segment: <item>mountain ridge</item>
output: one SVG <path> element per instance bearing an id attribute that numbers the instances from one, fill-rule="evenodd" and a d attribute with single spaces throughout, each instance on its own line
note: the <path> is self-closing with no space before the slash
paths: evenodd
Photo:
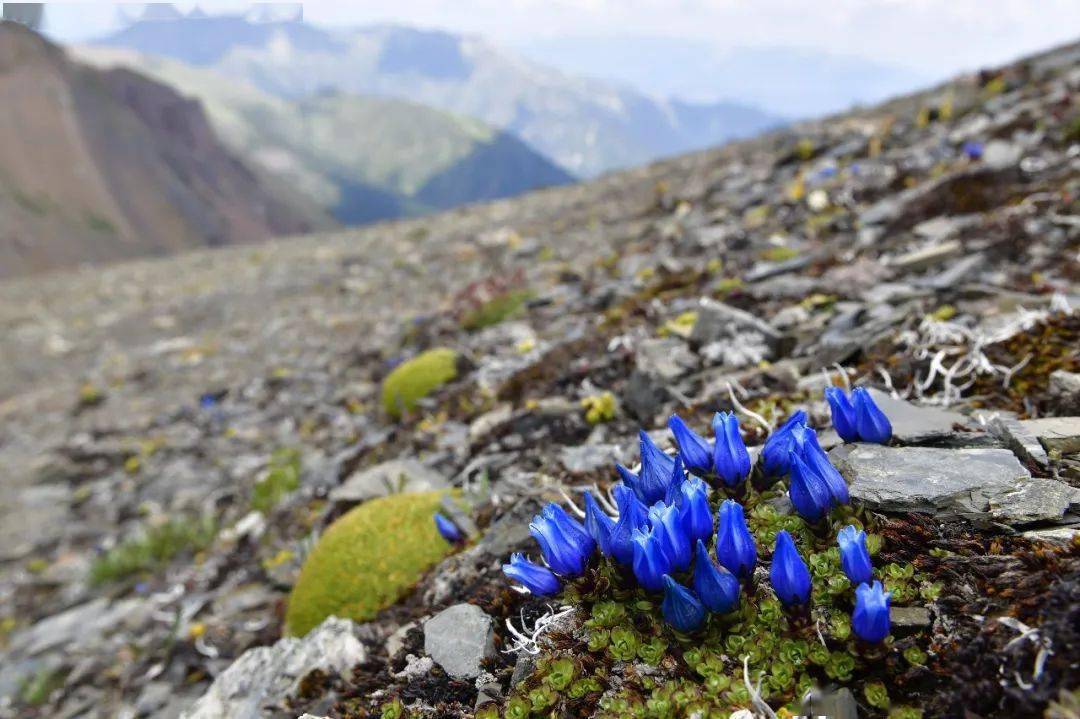
<path id="1" fill-rule="evenodd" d="M 197 103 L 177 95 L 169 87 L 126 69 L 102 72 L 72 62 L 62 50 L 31 31 L 12 23 L 0 23 L 0 103 L 6 108 L 0 119 L 0 212 L 0 276 L 45 270 L 86 261 L 97 262 L 147 254 L 162 254 L 193 247 L 256 242 L 272 235 L 300 233 L 333 225 L 323 213 L 281 187 L 271 187 L 220 145 Z"/>
<path id="2" fill-rule="evenodd" d="M 784 119 L 733 102 L 708 105 L 669 102 L 602 82 L 574 77 L 504 52 L 476 36 L 384 24 L 338 31 L 321 30 L 297 21 L 262 23 L 253 29 L 242 17 L 220 17 L 137 23 L 99 40 L 99 44 L 155 53 L 214 69 L 226 75 L 243 78 L 271 94 L 293 98 L 313 95 L 329 87 L 356 94 L 400 97 L 473 118 L 512 133 L 575 176 L 586 177 L 721 143 L 782 124 Z M 243 42 L 228 44 L 231 34 L 241 34 Z M 708 123 L 699 121 L 702 113 L 711 116 Z"/>

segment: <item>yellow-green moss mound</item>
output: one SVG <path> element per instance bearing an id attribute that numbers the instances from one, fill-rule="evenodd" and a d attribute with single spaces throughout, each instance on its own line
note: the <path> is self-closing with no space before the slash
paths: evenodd
<path id="1" fill-rule="evenodd" d="M 382 403 L 385 410 L 390 416 L 397 418 L 404 412 L 412 410 L 420 399 L 457 376 L 457 352 L 447 348 L 437 348 L 429 350 L 398 366 L 384 379 L 382 391 Z"/>
<path id="2" fill-rule="evenodd" d="M 442 492 L 393 495 L 364 503 L 342 516 L 328 528 L 308 557 L 290 596 L 286 617 L 286 632 L 301 636 L 331 615 L 361 621 L 371 620 L 377 612 L 398 600 L 421 576 L 428 568 L 448 554 L 452 548 L 437 532 L 432 517 L 439 507 Z"/>

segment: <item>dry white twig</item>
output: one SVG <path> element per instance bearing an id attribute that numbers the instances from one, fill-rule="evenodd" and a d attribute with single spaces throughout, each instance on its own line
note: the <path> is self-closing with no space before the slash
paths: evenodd
<path id="1" fill-rule="evenodd" d="M 533 625 L 532 629 L 529 629 L 522 613 L 520 614 L 522 626 L 521 630 L 517 629 L 508 618 L 505 622 L 507 629 L 515 641 L 509 648 L 503 650 L 504 654 L 522 651 L 532 655 L 540 654 L 539 641 L 544 633 L 560 620 L 575 611 L 572 606 L 562 606 L 557 611 L 549 605 L 546 613 L 537 618 Z"/>
<path id="2" fill-rule="evenodd" d="M 743 656 L 743 675 L 744 683 L 750 695 L 751 701 L 754 708 L 770 719 L 777 719 L 777 716 L 770 706 L 765 702 L 760 693 L 761 677 L 761 673 L 759 673 L 758 681 L 756 685 L 752 685 L 750 681 L 748 663 L 749 659 L 749 655 Z"/>
<path id="3" fill-rule="evenodd" d="M 731 382 L 727 382 L 727 387 L 729 396 L 734 408 L 757 422 L 768 432 L 772 432 L 772 426 L 766 419 L 759 414 L 752 411 L 743 406 L 738 400 L 735 395 Z"/>

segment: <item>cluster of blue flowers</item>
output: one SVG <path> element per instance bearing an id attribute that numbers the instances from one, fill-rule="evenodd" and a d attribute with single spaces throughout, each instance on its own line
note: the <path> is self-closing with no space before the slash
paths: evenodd
<path id="1" fill-rule="evenodd" d="M 836 387 L 830 387 L 825 389 L 825 397 L 829 405 L 833 425 L 838 435 L 846 442 L 864 442 L 882 444 L 887 443 L 892 435 L 892 426 L 885 414 L 877 406 L 869 392 L 864 388 L 858 387 L 853 390 L 850 397 L 841 389 Z"/>
<path id="2" fill-rule="evenodd" d="M 676 415 L 668 422 L 680 450 L 673 458 L 661 450 L 644 431 L 640 432 L 641 469 L 636 474 L 620 464 L 616 467 L 622 481 L 611 490 L 619 515 L 611 518 L 592 494 L 585 491 L 583 523 L 554 503 L 548 504 L 531 522 L 529 530 L 538 543 L 546 566 L 534 563 L 518 553 L 503 568 L 505 574 L 538 596 L 558 593 L 562 581 L 583 575 L 596 550 L 629 570 L 647 592 L 663 593 L 661 609 L 666 621 L 678 631 L 691 632 L 703 626 L 709 613 L 725 614 L 737 608 L 743 582 L 751 581 L 757 562 L 757 548 L 746 522 L 742 505 L 730 498 L 721 503 L 714 518 L 709 500 L 710 488 L 704 478 L 733 490 L 747 480 L 752 464 L 734 414 L 718 413 L 712 422 L 715 438 L 711 443 L 695 433 Z M 795 510 L 811 524 L 820 521 L 834 506 L 849 502 L 847 485 L 820 446 L 815 431 L 806 424 L 807 415 L 800 410 L 769 437 L 762 451 L 762 472 L 772 478 L 789 475 L 789 494 Z M 843 569 L 857 589 L 852 625 L 856 635 L 868 642 L 880 642 L 889 632 L 889 596 L 873 578 L 864 533 L 849 525 L 838 535 Z M 769 574 L 771 586 L 783 605 L 789 609 L 809 604 L 812 577 L 791 536 L 784 530 L 777 533 Z M 880 427 L 883 416 L 866 393 L 855 390 L 855 407 L 869 401 L 873 411 L 861 410 L 852 420 L 856 426 Z M 689 587 L 675 580 L 689 572 Z M 707 542 L 714 537 L 715 557 L 708 551 Z"/>

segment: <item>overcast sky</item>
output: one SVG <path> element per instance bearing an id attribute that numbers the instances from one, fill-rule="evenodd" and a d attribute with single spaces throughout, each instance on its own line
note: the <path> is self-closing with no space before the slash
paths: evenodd
<path id="1" fill-rule="evenodd" d="M 791 46 L 854 55 L 940 77 L 1003 61 L 1080 36 L 1080 3 L 1076 0 L 787 0 L 412 0 L 341 2 L 324 0 L 303 3 L 305 20 L 328 26 L 344 26 L 380 22 L 394 22 L 480 34 L 505 47 L 526 47 L 538 38 L 658 36 L 708 42 L 720 50 L 744 46 Z M 117 6 L 111 2 L 50 3 L 46 9 L 48 31 L 60 40 L 83 41 L 106 32 L 116 22 Z M 243 8 L 248 4 L 210 1 L 199 5 L 209 12 Z M 126 10 L 134 13 L 139 6 L 132 4 Z M 177 3 L 189 9 L 195 3 Z"/>

